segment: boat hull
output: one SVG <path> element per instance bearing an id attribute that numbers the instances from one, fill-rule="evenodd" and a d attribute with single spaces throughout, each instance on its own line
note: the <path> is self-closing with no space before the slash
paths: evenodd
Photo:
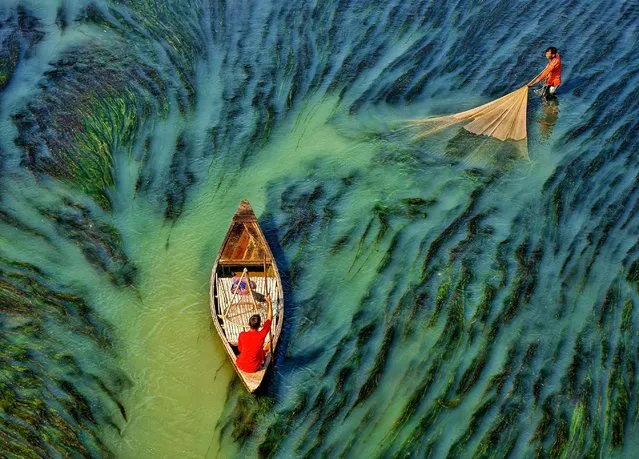
<path id="1" fill-rule="evenodd" d="M 249 203 L 243 200 L 233 218 L 212 269 L 210 289 L 210 306 L 213 325 L 234 368 L 247 390 L 252 393 L 260 386 L 273 360 L 273 356 L 280 338 L 284 316 L 284 301 L 280 275 L 271 251 Z M 270 335 L 266 338 L 272 349 L 267 354 L 263 365 L 256 373 L 248 373 L 241 370 L 236 366 L 237 346 L 237 338 L 241 332 L 248 329 L 248 316 L 259 313 L 264 321 L 266 314 L 265 297 L 267 293 L 271 296 L 273 308 L 273 320 Z M 235 287 L 238 282 L 247 288 L 239 289 Z"/>

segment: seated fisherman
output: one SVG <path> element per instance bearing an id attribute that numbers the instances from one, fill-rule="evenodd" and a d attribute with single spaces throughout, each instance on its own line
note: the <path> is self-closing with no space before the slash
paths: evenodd
<path id="1" fill-rule="evenodd" d="M 263 329 L 259 330 L 261 321 L 260 315 L 256 314 L 250 317 L 249 322 L 250 330 L 241 332 L 238 338 L 238 347 L 240 353 L 236 360 L 237 367 L 246 372 L 251 373 L 258 371 L 262 365 L 269 347 L 269 344 L 265 345 L 265 340 L 271 328 L 272 316 L 272 304 L 270 295 L 266 295 L 266 300 L 268 308 L 267 319 L 264 323 Z"/>

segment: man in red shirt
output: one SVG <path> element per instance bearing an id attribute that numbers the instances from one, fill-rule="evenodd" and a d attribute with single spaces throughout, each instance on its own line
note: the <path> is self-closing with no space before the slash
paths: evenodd
<path id="1" fill-rule="evenodd" d="M 272 305 L 270 296 L 266 295 L 266 300 L 268 308 L 267 314 L 267 318 L 262 329 L 260 330 L 261 317 L 257 314 L 250 317 L 249 322 L 250 330 L 241 332 L 238 338 L 238 348 L 240 353 L 235 361 L 238 368 L 246 372 L 251 373 L 258 371 L 262 365 L 266 355 L 265 340 L 271 328 L 272 316 Z"/>
<path id="2" fill-rule="evenodd" d="M 540 92 L 543 98 L 547 98 L 555 93 L 556 89 L 561 83 L 561 59 L 555 47 L 548 47 L 545 56 L 549 59 L 549 62 L 543 71 L 527 85 L 529 87 L 534 86 L 545 78 L 546 80 Z"/>

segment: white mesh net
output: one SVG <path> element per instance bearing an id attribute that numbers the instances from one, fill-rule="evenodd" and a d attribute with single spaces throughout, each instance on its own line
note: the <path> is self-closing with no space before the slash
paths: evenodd
<path id="1" fill-rule="evenodd" d="M 413 120 L 410 124 L 420 127 L 420 131 L 414 138 L 426 136 L 459 123 L 464 123 L 463 128 L 474 134 L 492 137 L 502 141 L 511 141 L 515 143 L 522 157 L 528 158 L 526 143 L 527 132 L 526 123 L 528 92 L 528 86 L 523 87 L 484 105 L 465 111 L 445 116 Z"/>

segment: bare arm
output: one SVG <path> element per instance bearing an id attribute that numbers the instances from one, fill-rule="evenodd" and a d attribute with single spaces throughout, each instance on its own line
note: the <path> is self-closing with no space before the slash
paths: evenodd
<path id="1" fill-rule="evenodd" d="M 555 68 L 557 64 L 557 60 L 553 58 L 547 65 L 543 71 L 529 83 L 528 84 L 527 86 L 534 86 L 550 74 L 551 71 Z"/>
<path id="2" fill-rule="evenodd" d="M 267 320 L 272 320 L 272 302 L 270 297 L 271 296 L 267 294 L 266 299 L 268 309 L 267 312 Z"/>
<path id="3" fill-rule="evenodd" d="M 265 339 L 269 332 L 270 332 L 272 323 L 272 303 L 270 297 L 270 295 L 266 295 L 266 300 L 268 308 L 267 313 L 267 318 L 265 322 L 264 321 L 264 326 L 259 332 L 260 335 L 262 339 Z"/>
<path id="4" fill-rule="evenodd" d="M 540 76 L 541 78 L 542 73 L 541 73 L 537 76 L 526 85 L 529 87 L 531 87 L 537 84 L 541 79 Z"/>

